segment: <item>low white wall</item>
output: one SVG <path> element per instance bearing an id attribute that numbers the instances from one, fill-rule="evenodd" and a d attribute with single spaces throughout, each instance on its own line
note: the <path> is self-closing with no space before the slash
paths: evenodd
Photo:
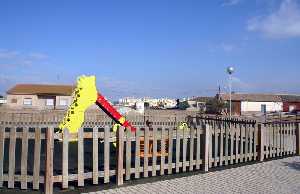
<path id="1" fill-rule="evenodd" d="M 266 105 L 266 110 L 267 112 L 282 111 L 283 109 L 283 103 L 281 102 L 252 102 L 242 101 L 241 104 L 241 112 L 261 112 L 261 105 Z"/>

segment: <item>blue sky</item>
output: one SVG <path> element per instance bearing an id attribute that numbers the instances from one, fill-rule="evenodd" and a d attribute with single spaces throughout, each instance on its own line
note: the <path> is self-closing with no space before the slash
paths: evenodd
<path id="1" fill-rule="evenodd" d="M 233 65 L 236 70 L 233 80 L 233 87 L 236 92 L 300 93 L 300 2 L 296 0 L 211 0 L 207 1 L 193 0 L 151 0 L 103 1 L 99 0 L 91 1 L 51 1 L 1 0 L 0 5 L 0 94 L 16 83 L 49 83 L 74 84 L 78 75 L 96 75 L 98 90 L 109 98 L 114 99 L 125 96 L 179 97 L 213 95 L 217 92 L 219 84 L 223 92 L 227 90 L 227 77 L 225 70 L 228 65 Z"/>

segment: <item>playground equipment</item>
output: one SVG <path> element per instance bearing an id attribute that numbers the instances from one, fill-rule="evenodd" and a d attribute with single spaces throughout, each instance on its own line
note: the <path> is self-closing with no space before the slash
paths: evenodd
<path id="1" fill-rule="evenodd" d="M 166 156 L 168 156 L 168 149 L 169 141 L 170 141 L 167 137 L 165 140 L 165 151 L 163 155 L 161 151 L 157 151 L 156 153 L 157 157 Z M 150 135 L 149 139 L 148 156 L 149 158 L 153 157 L 153 136 Z M 144 136 L 140 137 L 140 157 L 144 157 L 145 156 L 144 149 L 145 145 L 144 140 Z M 178 126 L 178 129 L 183 130 L 189 130 L 189 127 L 187 123 L 185 122 L 180 122 Z M 152 128 L 151 123 L 149 126 L 151 130 Z M 160 146 L 162 145 L 157 145 Z M 160 150 L 162 149 L 157 149 Z"/>
<path id="2" fill-rule="evenodd" d="M 125 127 L 126 129 L 130 129 L 133 133 L 136 129 L 108 102 L 101 94 L 97 92 L 96 85 L 96 80 L 95 76 L 80 76 L 77 80 L 77 86 L 73 94 L 73 99 L 72 103 L 67 112 L 67 113 L 62 122 L 59 126 L 60 132 L 65 128 L 69 129 L 70 133 L 76 133 L 81 126 L 84 121 L 84 113 L 86 109 L 90 106 L 95 103 L 108 115 L 118 124 Z"/>
<path id="3" fill-rule="evenodd" d="M 80 76 L 77 80 L 77 86 L 73 94 L 73 100 L 62 123 L 59 126 L 61 133 L 64 128 L 68 128 L 71 133 L 77 133 L 79 129 L 84 121 L 84 113 L 86 109 L 95 103 L 108 115 L 117 123 L 113 127 L 113 131 L 116 133 L 120 126 L 124 126 L 126 129 L 130 129 L 133 133 L 137 130 L 130 124 L 130 122 L 125 119 L 125 117 L 120 114 L 101 94 L 97 92 L 96 85 L 96 80 L 95 76 Z M 149 153 L 148 157 L 152 157 L 153 153 L 153 137 L 150 137 L 149 142 Z M 140 151 L 140 156 L 144 158 L 144 138 L 143 135 L 140 139 L 141 150 Z M 181 122 L 178 128 L 183 130 L 188 129 L 187 123 Z M 166 139 L 165 145 L 168 146 L 169 139 Z M 161 152 L 157 151 L 157 156 L 161 156 Z M 168 155 L 167 148 L 164 155 Z M 116 147 L 116 141 L 112 144 Z M 148 125 L 149 128 L 152 128 L 152 125 Z"/>

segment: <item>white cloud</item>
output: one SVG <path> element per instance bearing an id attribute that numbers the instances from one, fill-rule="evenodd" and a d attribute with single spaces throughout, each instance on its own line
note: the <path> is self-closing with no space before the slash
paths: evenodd
<path id="1" fill-rule="evenodd" d="M 236 87 L 245 89 L 250 88 L 251 88 L 251 84 L 247 83 L 243 81 L 239 78 L 234 76 L 232 76 L 232 82 Z"/>
<path id="2" fill-rule="evenodd" d="M 4 49 L 0 49 L 0 59 L 10 59 L 14 58 L 20 54 L 19 52 L 15 51 L 11 51 Z"/>
<path id="3" fill-rule="evenodd" d="M 0 93 L 4 93 L 8 88 L 17 83 L 42 83 L 46 80 L 53 80 L 50 74 L 48 75 L 49 72 L 43 72 L 43 70 L 38 70 L 49 61 L 47 55 L 40 53 L 26 53 L 13 50 L 4 49 L 0 49 Z"/>
<path id="4" fill-rule="evenodd" d="M 3 68 L 7 68 L 15 66 L 13 65 L 15 64 L 4 63 L 0 63 L 0 67 Z"/>
<path id="5" fill-rule="evenodd" d="M 17 51 L 4 49 L 0 49 L 0 67 L 10 68 L 23 67 L 28 67 L 33 65 L 37 63 L 41 63 L 48 59 L 48 55 L 41 53 L 34 52 L 32 53 L 24 53 Z"/>
<path id="6" fill-rule="evenodd" d="M 226 52 L 230 52 L 234 50 L 235 48 L 236 47 L 232 44 L 225 43 L 221 43 L 219 47 Z"/>
<path id="7" fill-rule="evenodd" d="M 209 45 L 208 50 L 209 53 L 214 54 L 218 52 L 222 52 L 229 53 L 235 51 L 238 46 L 234 44 L 230 43 L 221 42 L 221 43 L 213 45 Z"/>
<path id="8" fill-rule="evenodd" d="M 278 9 L 269 14 L 270 15 L 256 17 L 249 20 L 248 22 L 247 29 L 250 31 L 255 31 L 260 32 L 264 35 L 270 38 L 281 38 L 300 37 L 300 10 L 299 6 L 295 0 L 283 0 L 280 5 Z"/>
<path id="9" fill-rule="evenodd" d="M 43 59 L 47 59 L 48 57 L 48 55 L 41 53 L 31 53 L 27 56 L 30 57 L 32 59 L 39 60 Z"/>
<path id="10" fill-rule="evenodd" d="M 222 4 L 222 6 L 233 6 L 238 4 L 242 1 L 240 0 L 225 0 Z"/>

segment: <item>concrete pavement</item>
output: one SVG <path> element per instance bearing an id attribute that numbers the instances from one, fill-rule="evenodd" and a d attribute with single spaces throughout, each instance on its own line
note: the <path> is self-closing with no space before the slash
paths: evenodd
<path id="1" fill-rule="evenodd" d="M 140 184 L 95 192 L 91 192 L 87 194 L 93 194 L 132 193 L 136 193 L 140 194 L 145 193 L 164 193 L 162 194 L 171 193 L 206 193 L 226 193 L 230 194 L 235 193 L 270 193 L 295 194 L 300 193 L 300 156 L 286 158 L 244 166 L 201 174 L 193 175 L 185 177 L 171 179 L 142 184 Z"/>

